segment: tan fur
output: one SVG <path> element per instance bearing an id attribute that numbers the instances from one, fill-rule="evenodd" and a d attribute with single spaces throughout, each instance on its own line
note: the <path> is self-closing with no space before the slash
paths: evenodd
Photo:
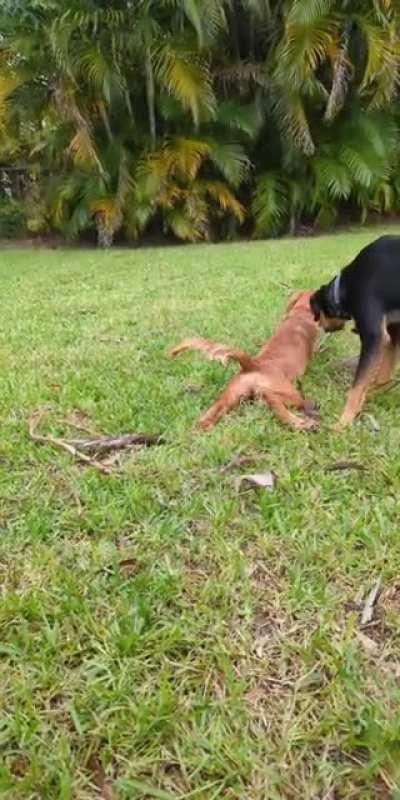
<path id="1" fill-rule="evenodd" d="M 267 341 L 257 356 L 253 358 L 241 350 L 198 337 L 186 339 L 173 350 L 171 355 L 176 356 L 189 349 L 197 350 L 205 353 L 209 358 L 225 364 L 231 361 L 237 361 L 241 367 L 241 372 L 232 379 L 220 397 L 200 420 L 199 426 L 204 429 L 211 429 L 220 418 L 244 400 L 255 397 L 262 400 L 269 405 L 281 421 L 297 429 L 307 429 L 315 426 L 315 420 L 300 417 L 290 411 L 287 405 L 310 414 L 315 408 L 313 403 L 303 397 L 294 385 L 295 380 L 302 376 L 313 354 L 317 342 L 318 332 L 318 325 L 314 320 L 309 303 L 312 291 L 298 293 L 290 299 L 284 319 L 273 337 Z"/>
<path id="2" fill-rule="evenodd" d="M 391 378 L 399 355 L 397 343 L 393 343 L 387 331 L 386 320 L 383 320 L 381 331 L 381 343 L 380 348 L 375 357 L 370 363 L 368 368 L 352 387 L 349 393 L 345 407 L 339 420 L 335 427 L 339 430 L 353 423 L 353 422 L 360 413 L 367 397 L 389 388 L 391 382 Z"/>

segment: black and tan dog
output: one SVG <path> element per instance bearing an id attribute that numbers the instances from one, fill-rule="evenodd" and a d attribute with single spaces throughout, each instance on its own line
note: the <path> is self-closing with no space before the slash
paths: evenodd
<path id="1" fill-rule="evenodd" d="M 345 268 L 328 284 L 323 286 L 311 296 L 310 303 L 314 317 L 325 331 L 332 332 L 343 328 L 347 320 L 353 319 L 355 323 L 355 331 L 360 335 L 361 349 L 355 378 L 338 426 L 345 426 L 351 424 L 363 406 L 368 391 L 382 389 L 389 384 L 400 349 L 400 236 L 383 236 L 367 246 L 360 252 L 351 264 Z"/>

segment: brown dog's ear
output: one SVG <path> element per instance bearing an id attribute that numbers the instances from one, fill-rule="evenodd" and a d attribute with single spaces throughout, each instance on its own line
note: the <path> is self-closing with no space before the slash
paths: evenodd
<path id="1" fill-rule="evenodd" d="M 290 298 L 286 309 L 286 313 L 288 313 L 294 306 L 303 293 L 304 292 L 295 292 L 297 293 L 292 294 Z"/>

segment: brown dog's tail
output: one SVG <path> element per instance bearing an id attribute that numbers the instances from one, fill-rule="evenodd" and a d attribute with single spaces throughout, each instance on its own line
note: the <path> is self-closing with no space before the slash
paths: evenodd
<path id="1" fill-rule="evenodd" d="M 205 353 L 209 359 L 218 361 L 225 365 L 230 361 L 236 361 L 240 364 L 242 371 L 246 372 L 258 369 L 256 361 L 244 351 L 199 337 L 184 339 L 182 342 L 171 351 L 171 355 L 174 357 L 189 349 L 200 351 Z"/>

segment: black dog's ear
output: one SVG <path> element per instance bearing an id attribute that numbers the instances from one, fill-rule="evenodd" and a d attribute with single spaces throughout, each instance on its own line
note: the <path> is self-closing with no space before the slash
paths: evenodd
<path id="1" fill-rule="evenodd" d="M 317 292 L 311 296 L 310 301 L 310 305 L 312 313 L 313 313 L 314 319 L 317 323 L 320 319 L 321 309 L 321 304 L 319 298 L 319 292 Z"/>

